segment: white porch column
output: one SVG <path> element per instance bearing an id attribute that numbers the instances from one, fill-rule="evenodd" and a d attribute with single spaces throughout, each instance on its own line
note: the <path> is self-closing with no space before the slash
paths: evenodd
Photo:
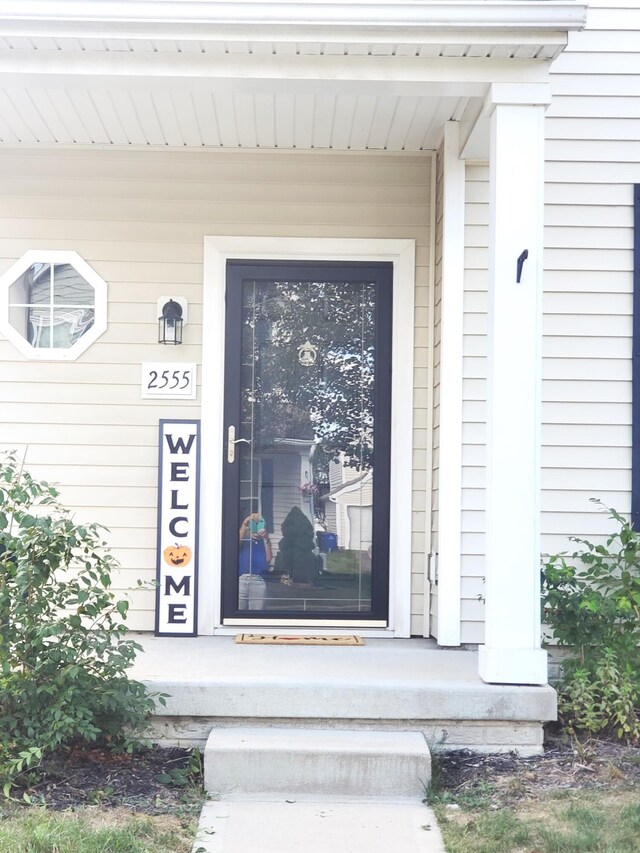
<path id="1" fill-rule="evenodd" d="M 547 84 L 524 85 L 494 84 L 485 103 L 491 118 L 487 429 L 486 610 L 486 645 L 479 649 L 479 674 L 487 683 L 542 684 L 547 683 L 547 656 L 540 646 L 539 441 L 544 162 L 544 110 L 551 96 Z M 517 260 L 526 250 L 529 254 L 522 266 L 521 281 L 517 283 Z"/>

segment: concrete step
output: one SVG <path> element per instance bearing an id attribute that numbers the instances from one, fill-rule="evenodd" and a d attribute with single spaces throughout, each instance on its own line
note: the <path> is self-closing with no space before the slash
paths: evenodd
<path id="1" fill-rule="evenodd" d="M 226 799 L 245 796 L 279 797 L 285 794 L 296 800 L 339 799 L 351 798 L 418 801 L 422 799 L 431 774 L 431 758 L 425 738 L 421 732 L 400 732 L 294 728 L 288 729 L 264 727 L 213 728 L 208 739 L 204 756 L 205 789 Z"/>

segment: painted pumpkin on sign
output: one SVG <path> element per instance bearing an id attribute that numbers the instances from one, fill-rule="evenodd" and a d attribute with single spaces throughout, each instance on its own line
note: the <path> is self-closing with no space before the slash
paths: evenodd
<path id="1" fill-rule="evenodd" d="M 165 548 L 163 552 L 165 562 L 170 565 L 175 566 L 185 566 L 191 561 L 192 551 L 190 547 L 186 546 L 180 546 L 176 545 Z"/>

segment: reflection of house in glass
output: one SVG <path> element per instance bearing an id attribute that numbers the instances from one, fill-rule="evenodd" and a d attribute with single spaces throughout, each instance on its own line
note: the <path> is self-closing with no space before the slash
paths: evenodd
<path id="1" fill-rule="evenodd" d="M 344 464 L 344 453 L 339 460 L 329 462 L 329 478 L 330 492 L 321 499 L 323 504 L 327 530 L 336 533 L 339 547 L 349 550 L 370 551 L 372 540 L 373 472 L 370 470 L 362 473 Z"/>
<path id="2" fill-rule="evenodd" d="M 95 300 L 94 289 L 71 264 L 52 264 L 41 262 L 31 265 L 9 288 L 10 317 L 13 327 L 19 331 L 26 341 L 34 348 L 57 348 L 68 349 L 92 327 L 95 316 Z"/>
<path id="3" fill-rule="evenodd" d="M 373 453 L 376 294 L 371 281 L 284 279 L 274 280 L 249 278 L 243 282 L 242 303 L 242 374 L 243 438 L 249 442 L 244 450 L 252 456 L 239 515 L 244 519 L 252 506 L 257 506 L 271 535 L 274 555 L 278 554 L 282 523 L 294 506 L 300 508 L 316 532 L 331 533 L 339 548 L 369 555 L 372 541 L 373 490 L 371 469 Z"/>
<path id="4" fill-rule="evenodd" d="M 314 502 L 312 497 L 305 495 L 301 489 L 301 485 L 310 481 L 311 475 L 310 458 L 312 443 L 309 439 L 284 438 L 278 440 L 267 450 L 260 454 L 261 481 L 260 486 L 260 501 L 261 513 L 265 520 L 267 528 L 272 534 L 272 542 L 275 555 L 281 535 L 281 525 L 293 506 L 298 506 L 313 525 L 314 521 Z"/>

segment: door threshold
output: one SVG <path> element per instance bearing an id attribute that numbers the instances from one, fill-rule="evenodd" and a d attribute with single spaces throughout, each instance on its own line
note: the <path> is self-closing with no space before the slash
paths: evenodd
<path id="1" fill-rule="evenodd" d="M 250 620 L 229 618 L 224 620 L 221 628 L 231 626 L 244 628 L 248 630 L 252 628 L 271 628 L 275 630 L 282 627 L 293 628 L 302 632 L 307 632 L 311 629 L 322 628 L 332 628 L 349 629 L 355 631 L 365 628 L 375 628 L 389 630 L 388 622 L 379 620 L 365 620 L 356 622 L 344 620 L 311 620 L 302 622 L 294 619 L 254 619 Z"/>
<path id="2" fill-rule="evenodd" d="M 298 622 L 295 626 L 275 626 L 271 623 L 261 626 L 246 623 L 236 626 L 222 626 L 214 628 L 213 635 L 220 637 L 232 637 L 239 633 L 257 633 L 269 635 L 283 634 L 283 628 L 288 633 L 293 633 L 297 635 L 336 635 L 348 633 L 352 633 L 367 639 L 392 639 L 396 637 L 392 629 L 386 628 L 365 627 L 361 626 L 355 627 L 351 624 L 347 626 L 320 627 L 316 626 L 300 626 Z"/>

